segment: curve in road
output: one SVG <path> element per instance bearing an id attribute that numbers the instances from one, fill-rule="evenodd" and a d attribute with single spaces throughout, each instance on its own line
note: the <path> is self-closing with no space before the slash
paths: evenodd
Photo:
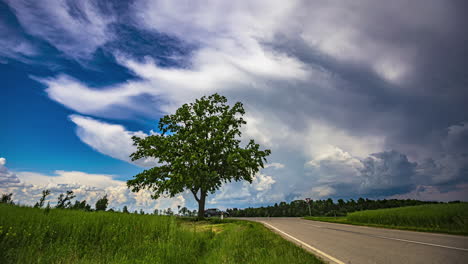
<path id="1" fill-rule="evenodd" d="M 386 264 L 423 263 L 463 264 L 468 263 L 468 237 L 442 234 L 428 233 L 379 228 L 378 228 L 312 221 L 299 218 L 241 218 L 247 220 L 261 222 L 266 226 L 288 239 L 321 256 L 332 263 L 349 264 L 382 263 Z"/>

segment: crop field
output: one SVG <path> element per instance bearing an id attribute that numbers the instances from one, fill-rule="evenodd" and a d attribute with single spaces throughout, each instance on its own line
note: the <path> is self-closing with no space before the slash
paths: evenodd
<path id="1" fill-rule="evenodd" d="M 345 217 L 305 217 L 305 219 L 330 222 L 350 224 L 363 225 L 422 231 L 455 234 L 464 235 L 468 235 L 468 203 L 454 203 L 450 204 L 433 204 L 414 206 L 386 209 L 371 210 L 355 212 L 349 214 Z"/>
<path id="2" fill-rule="evenodd" d="M 49 211 L 42 209 L 15 206 L 0 204 L 0 263 L 169 263 L 322 263 L 319 259 L 267 229 L 260 224 L 244 221 L 226 220 L 194 221 L 177 219 L 177 217 L 128 214 L 113 212 L 87 212 L 72 210 L 53 209 Z"/>

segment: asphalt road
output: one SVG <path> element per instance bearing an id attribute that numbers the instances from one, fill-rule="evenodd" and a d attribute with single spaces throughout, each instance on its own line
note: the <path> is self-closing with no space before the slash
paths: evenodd
<path id="1" fill-rule="evenodd" d="M 313 221 L 297 218 L 243 218 L 243 219 L 260 222 L 269 228 L 280 234 L 287 239 L 299 244 L 304 248 L 311 251 L 332 263 L 350 263 L 354 264 L 377 263 L 393 263 L 397 264 L 410 263 L 441 263 L 445 264 L 468 263 L 468 237 L 441 234 L 417 232 L 349 225 Z"/>

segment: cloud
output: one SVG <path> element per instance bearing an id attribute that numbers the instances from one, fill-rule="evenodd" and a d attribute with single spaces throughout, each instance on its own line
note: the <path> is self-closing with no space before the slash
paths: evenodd
<path id="1" fill-rule="evenodd" d="M 360 196 L 381 198 L 383 197 L 407 193 L 413 190 L 416 185 L 418 174 L 417 168 L 418 164 L 410 161 L 405 155 L 393 150 L 373 153 L 364 158 L 357 157 L 336 147 L 334 151 L 318 157 L 308 162 L 306 167 L 307 173 L 315 182 L 309 189 L 297 197 L 302 198 L 307 195 L 314 198 L 325 198 L 329 196 L 342 197 L 355 197 Z"/>
<path id="2" fill-rule="evenodd" d="M 141 131 L 134 132 L 128 131 L 122 126 L 120 125 L 106 123 L 92 118 L 78 115 L 71 115 L 70 120 L 78 126 L 76 132 L 81 141 L 88 145 L 97 151 L 101 153 L 112 157 L 118 159 L 139 165 L 145 167 L 153 167 L 157 165 L 157 163 L 153 158 L 140 159 L 135 161 L 131 161 L 130 155 L 136 151 L 136 146 L 134 146 L 132 136 L 143 137 L 149 136 Z"/>
<path id="3" fill-rule="evenodd" d="M 4 158 L 0 158 L 0 186 L 15 187 L 21 186 L 22 185 L 18 177 L 13 173 L 6 168 L 8 167 L 5 167 L 6 161 L 6 159 Z"/>
<path id="4" fill-rule="evenodd" d="M 412 199 L 430 201 L 443 201 L 447 202 L 452 201 L 468 201 L 468 184 L 460 184 L 455 186 L 455 188 L 448 190 L 444 190 L 435 186 L 430 186 L 420 185 L 414 190 L 408 193 L 399 195 L 390 196 L 389 199 Z"/>
<path id="5" fill-rule="evenodd" d="M 407 193 L 422 185 L 450 189 L 466 182 L 467 95 L 465 70 L 468 66 L 465 59 L 467 36 L 464 32 L 466 17 L 461 3 L 446 4 L 439 1 L 394 1 L 384 3 L 361 0 L 347 3 L 336 1 L 241 1 L 217 3 L 209 1 L 187 1 L 183 4 L 166 1 L 133 1 L 123 15 L 116 15 L 111 7 L 108 15 L 97 5 L 86 1 L 37 7 L 37 13 L 32 12 L 36 5 L 26 6 L 23 1 L 9 1 L 23 27 L 31 34 L 47 41 L 70 56 L 83 59 L 100 47 L 113 54 L 117 63 L 136 77 L 120 83 L 101 86 L 92 84 L 96 81 L 62 74 L 40 79 L 49 98 L 80 114 L 89 116 L 71 115 L 80 139 L 101 153 L 126 161 L 133 150 L 130 137 L 140 132 L 127 131 L 122 125 L 104 123 L 95 118 L 128 119 L 139 117 L 153 120 L 200 96 L 218 92 L 229 97 L 230 102 L 243 101 L 247 111 L 244 135 L 273 150 L 270 162 L 284 165 L 281 171 L 269 170 L 264 182 L 275 182 L 258 193 L 266 199 L 291 199 L 305 195 L 326 195 L 343 196 Z M 249 189 L 238 183 L 222 196 L 239 195 L 238 201 L 248 201 L 257 195 L 255 188 Z M 148 43 L 138 45 L 135 41 L 149 36 L 159 49 L 148 49 Z M 111 30 L 124 26 L 131 32 L 123 37 Z M 123 43 L 131 36 L 132 48 L 110 44 Z"/>
<path id="6" fill-rule="evenodd" d="M 177 195 L 174 198 L 164 197 L 155 200 L 151 198 L 151 192 L 144 190 L 137 193 L 131 192 L 127 187 L 125 181 L 116 180 L 114 175 L 93 174 L 77 171 L 65 171 L 57 170 L 51 175 L 34 172 L 21 171 L 16 173 L 12 172 L 5 166 L 6 162 L 6 158 L 0 158 L 0 193 L 13 193 L 13 198 L 14 202 L 28 205 L 33 205 L 38 201 L 42 194 L 42 190 L 47 189 L 51 191 L 51 195 L 48 199 L 52 206 L 56 203 L 58 195 L 67 191 L 73 191 L 76 196 L 76 200 L 86 200 L 93 208 L 96 201 L 105 195 L 109 197 L 109 208 L 122 209 L 126 205 L 131 211 L 142 209 L 151 213 L 156 209 L 165 209 L 170 207 L 175 210 L 178 204 L 182 206 L 186 205 L 184 194 Z"/>
<path id="7" fill-rule="evenodd" d="M 86 0 L 72 1 L 48 0 L 40 3 L 21 0 L 7 1 L 7 3 L 11 8 L 24 29 L 30 34 L 45 40 L 58 49 L 68 55 L 78 59 L 84 58 L 88 58 L 97 48 L 105 43 L 113 37 L 108 30 L 108 25 L 116 19 L 110 14 L 105 14 L 95 2 Z"/>
<path id="8" fill-rule="evenodd" d="M 362 162 L 364 166 L 361 170 L 363 181 L 361 184 L 361 188 L 364 193 L 370 194 L 374 193 L 378 195 L 387 195 L 387 192 L 396 193 L 404 193 L 412 190 L 413 186 L 413 180 L 412 178 L 415 174 L 417 164 L 409 161 L 405 155 L 394 151 L 385 151 L 387 152 L 376 153 L 371 155 Z"/>
<path id="9" fill-rule="evenodd" d="M 210 205 L 232 206 L 247 205 L 259 205 L 274 202 L 278 198 L 276 194 L 272 192 L 272 187 L 276 182 L 273 177 L 262 173 L 255 175 L 251 184 L 247 182 L 234 182 L 225 184 L 214 194 L 208 197 L 207 204 Z"/>

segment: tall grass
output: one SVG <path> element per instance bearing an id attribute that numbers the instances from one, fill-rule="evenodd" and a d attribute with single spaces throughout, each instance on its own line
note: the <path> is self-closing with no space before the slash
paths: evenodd
<path id="1" fill-rule="evenodd" d="M 0 204 L 0 263 L 284 263 L 288 261 L 294 263 L 321 263 L 315 257 L 267 230 L 262 226 L 246 222 L 234 221 L 222 224 L 222 229 L 209 228 L 201 230 L 192 227 L 190 223 L 182 222 L 173 217 L 102 212 L 88 212 L 53 209 L 47 214 L 44 209 L 29 208 Z"/>
<path id="2" fill-rule="evenodd" d="M 453 234 L 468 235 L 468 203 L 454 203 L 450 204 L 433 204 L 414 206 L 386 209 L 371 210 L 355 212 L 349 214 L 345 217 L 340 217 L 336 218 L 330 217 L 306 217 L 306 219 L 321 221 L 350 224 L 377 226 L 401 229 L 420 231 L 436 232 Z"/>

